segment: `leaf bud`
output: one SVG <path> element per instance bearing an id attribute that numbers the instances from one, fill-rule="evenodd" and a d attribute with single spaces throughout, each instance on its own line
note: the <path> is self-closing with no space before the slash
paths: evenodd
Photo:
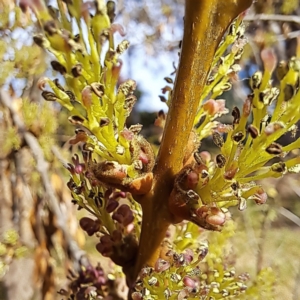
<path id="1" fill-rule="evenodd" d="M 130 131 L 136 135 L 139 134 L 142 129 L 143 125 L 141 124 L 133 124 L 135 125 L 131 125 L 129 128 L 129 132 Z"/>
<path id="2" fill-rule="evenodd" d="M 83 105 L 88 108 L 91 106 L 92 102 L 92 91 L 91 86 L 85 86 L 81 92 L 81 96 Z"/>
<path id="3" fill-rule="evenodd" d="M 292 57 L 288 63 L 289 70 L 290 69 L 291 69 L 296 72 L 300 72 L 300 59 L 296 57 Z"/>
<path id="4" fill-rule="evenodd" d="M 71 102 L 77 101 L 76 100 L 74 93 L 71 91 L 65 91 L 65 92 L 68 96 Z"/>
<path id="5" fill-rule="evenodd" d="M 116 14 L 115 15 L 116 5 L 114 1 L 109 0 L 109 2 L 108 0 L 106 4 L 107 10 L 107 14 L 110 20 L 110 23 L 114 23 L 112 22 L 114 21 Z"/>
<path id="6" fill-rule="evenodd" d="M 111 235 L 111 237 L 114 243 L 120 243 L 122 240 L 122 232 L 119 230 L 114 230 Z"/>
<path id="7" fill-rule="evenodd" d="M 131 296 L 133 300 L 143 300 L 144 298 L 141 292 L 133 292 Z"/>

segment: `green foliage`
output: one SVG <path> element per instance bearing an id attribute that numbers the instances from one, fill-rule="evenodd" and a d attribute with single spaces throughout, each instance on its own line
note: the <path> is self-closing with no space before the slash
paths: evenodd
<path id="1" fill-rule="evenodd" d="M 5 231 L 3 235 L 0 240 L 0 279 L 4 276 L 7 271 L 9 267 L 9 265 L 12 261 L 13 259 L 18 258 L 24 257 L 27 253 L 27 248 L 22 245 L 19 240 L 19 236 L 17 232 L 13 229 L 8 229 L 10 230 Z"/>
<path id="2" fill-rule="evenodd" d="M 23 45 L 20 47 L 19 35 L 21 34 L 22 38 L 28 34 L 24 28 L 33 24 L 32 19 L 22 14 L 21 9 L 16 6 L 13 10 L 8 6 L 4 6 L 1 12 L 0 35 L 1 39 L 0 44 L 0 64 L 1 68 L 0 85 L 9 84 L 12 78 L 22 78 L 27 80 L 34 76 L 41 75 L 45 68 L 45 64 L 41 58 L 42 54 L 41 49 L 35 45 Z"/>
<path id="3" fill-rule="evenodd" d="M 58 125 L 55 112 L 49 103 L 39 103 L 31 102 L 27 99 L 23 99 L 22 104 L 22 113 L 24 122 L 28 130 L 34 133 L 38 138 L 40 144 L 44 152 L 45 158 L 50 161 L 53 157 L 51 150 L 51 146 L 55 144 L 54 134 L 56 133 Z"/>
<path id="4" fill-rule="evenodd" d="M 299 1 L 295 0 L 286 0 L 282 2 L 281 10 L 283 14 L 288 14 L 286 15 L 290 14 L 297 9 L 299 5 Z"/>
<path id="5" fill-rule="evenodd" d="M 14 150 L 18 150 L 20 148 L 21 142 L 20 136 L 19 136 L 16 128 L 14 127 L 9 127 L 4 133 L 3 140 L 4 142 L 1 147 L 4 154 L 7 154 Z"/>

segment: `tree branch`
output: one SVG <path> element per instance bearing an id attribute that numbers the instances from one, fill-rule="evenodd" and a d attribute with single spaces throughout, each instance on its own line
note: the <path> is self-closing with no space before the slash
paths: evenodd
<path id="1" fill-rule="evenodd" d="M 251 5 L 252 0 L 206 0 L 200 1 L 186 0 L 184 26 L 184 34 L 178 71 L 164 133 L 154 170 L 154 182 L 153 189 L 141 199 L 136 199 L 141 203 L 143 211 L 143 218 L 139 252 L 135 268 L 135 277 L 145 264 L 153 266 L 159 254 L 161 242 L 164 238 L 168 226 L 174 222 L 173 217 L 168 209 L 168 200 L 173 187 L 174 176 L 181 170 L 184 156 L 198 107 L 200 97 L 208 75 L 215 52 L 226 30 L 230 24 L 237 16 Z"/>
<path id="2" fill-rule="evenodd" d="M 245 16 L 244 21 L 256 21 L 260 20 L 265 21 L 269 21 L 288 22 L 292 22 L 298 24 L 300 24 L 300 17 L 295 15 L 286 15 L 268 14 L 257 14 L 253 15 L 249 15 Z"/>
<path id="3" fill-rule="evenodd" d="M 88 265 L 89 263 L 85 255 L 85 252 L 79 248 L 77 244 L 72 238 L 69 233 L 64 216 L 60 209 L 58 200 L 54 190 L 51 184 L 51 181 L 49 175 L 49 163 L 45 160 L 43 151 L 38 141 L 34 135 L 27 131 L 26 127 L 15 109 L 12 104 L 12 100 L 7 93 L 2 90 L 0 92 L 0 101 L 5 107 L 9 109 L 14 123 L 17 126 L 19 134 L 23 137 L 26 143 L 30 149 L 36 162 L 36 168 L 40 175 L 48 200 L 49 209 L 56 215 L 57 219 L 57 224 L 58 228 L 62 231 L 71 256 L 77 269 L 79 269 L 78 263 Z"/>

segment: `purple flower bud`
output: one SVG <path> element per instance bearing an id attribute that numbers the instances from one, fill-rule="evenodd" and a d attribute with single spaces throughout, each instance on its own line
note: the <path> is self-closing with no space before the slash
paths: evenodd
<path id="1" fill-rule="evenodd" d="M 119 203 L 115 200 L 111 198 L 110 198 L 107 203 L 106 207 L 106 211 L 109 213 L 112 213 L 119 205 Z"/>
<path id="2" fill-rule="evenodd" d="M 96 248 L 103 256 L 108 257 L 113 253 L 113 242 L 111 238 L 111 236 L 107 235 L 102 235 L 100 239 L 100 244 L 99 242 L 96 246 Z"/>
<path id="3" fill-rule="evenodd" d="M 165 271 L 170 268 L 170 264 L 169 262 L 164 260 L 160 258 L 156 261 L 154 268 L 155 271 L 157 272 L 161 272 Z"/>
<path id="4" fill-rule="evenodd" d="M 122 224 L 124 219 L 123 215 L 120 214 L 116 212 L 114 212 L 112 216 L 112 219 L 116 221 L 121 224 Z"/>
<path id="5" fill-rule="evenodd" d="M 75 165 L 75 171 L 77 174 L 81 174 L 85 169 L 85 165 L 83 164 L 77 164 L 79 165 Z"/>
<path id="6" fill-rule="evenodd" d="M 97 277 L 95 281 L 93 282 L 95 287 L 99 289 L 100 287 L 106 284 L 106 280 L 105 277 Z"/>
<path id="7" fill-rule="evenodd" d="M 186 287 L 193 288 L 197 285 L 196 284 L 195 280 L 194 280 L 190 277 L 189 276 L 185 276 L 183 279 L 183 283 Z"/>
<path id="8" fill-rule="evenodd" d="M 185 253 L 184 254 L 185 260 L 187 264 L 190 264 L 193 260 L 194 254 L 192 250 L 190 249 L 186 249 Z"/>
<path id="9" fill-rule="evenodd" d="M 103 256 L 108 257 L 112 255 L 113 251 L 113 250 L 111 245 L 107 245 L 102 243 L 98 243 L 97 245 L 96 243 L 96 248 L 98 252 L 102 254 Z"/>
<path id="10" fill-rule="evenodd" d="M 116 221 L 124 226 L 126 226 L 130 224 L 134 219 L 133 214 L 129 206 L 125 204 L 123 204 L 113 213 L 112 218 L 113 220 L 117 220 Z"/>
<path id="11" fill-rule="evenodd" d="M 91 236 L 98 231 L 99 231 L 100 227 L 100 223 L 99 220 L 92 220 L 92 219 L 87 217 L 83 217 L 80 221 L 79 223 L 82 229 L 87 232 L 88 235 Z"/>
<path id="12" fill-rule="evenodd" d="M 111 245 L 113 244 L 111 236 L 107 235 L 103 235 L 102 237 L 101 235 L 100 242 L 106 245 Z"/>
<path id="13" fill-rule="evenodd" d="M 124 198 L 126 198 L 126 193 L 122 191 L 117 191 L 119 192 L 113 192 L 110 197 L 113 199 Z"/>
<path id="14" fill-rule="evenodd" d="M 114 230 L 112 233 L 112 238 L 113 242 L 117 243 L 121 241 L 122 241 L 122 233 L 118 230 Z"/>
<path id="15" fill-rule="evenodd" d="M 124 217 L 123 224 L 124 226 L 128 226 L 130 224 L 134 221 L 134 217 L 132 212 L 131 210 L 125 218 Z"/>

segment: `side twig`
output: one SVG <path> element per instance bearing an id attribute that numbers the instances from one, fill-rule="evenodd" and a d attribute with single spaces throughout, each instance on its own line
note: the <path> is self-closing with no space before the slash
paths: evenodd
<path id="1" fill-rule="evenodd" d="M 256 21 L 260 20 L 265 21 L 269 21 L 288 22 L 292 22 L 298 24 L 300 24 L 300 17 L 295 15 L 287 15 L 269 14 L 257 14 L 253 15 L 247 15 L 244 19 L 244 21 Z"/>

